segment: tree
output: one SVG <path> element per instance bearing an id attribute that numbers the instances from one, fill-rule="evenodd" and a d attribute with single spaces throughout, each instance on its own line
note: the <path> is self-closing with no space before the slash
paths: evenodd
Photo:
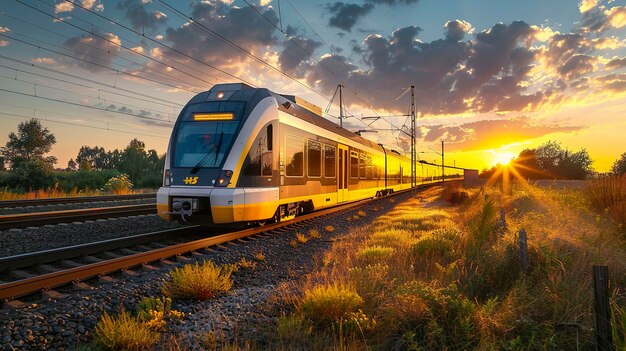
<path id="1" fill-rule="evenodd" d="M 72 159 L 71 158 L 68 162 L 68 165 L 66 169 L 68 171 L 76 171 L 77 169 L 77 163 Z"/>
<path id="2" fill-rule="evenodd" d="M 121 155 L 121 159 L 118 170 L 129 175 L 132 182 L 136 182 L 142 175 L 146 174 L 146 168 L 147 162 L 146 158 L 145 143 L 136 139 L 132 139 Z"/>
<path id="3" fill-rule="evenodd" d="M 56 142 L 56 138 L 48 129 L 43 127 L 37 119 L 33 119 L 19 124 L 17 134 L 11 132 L 5 147 L 1 148 L 0 153 L 10 165 L 12 174 L 15 178 L 13 182 L 16 186 L 32 189 L 40 188 L 51 185 L 52 181 L 51 173 L 53 166 L 57 159 L 53 156 L 45 156 Z"/>
<path id="4" fill-rule="evenodd" d="M 615 161 L 612 166 L 611 171 L 613 173 L 616 175 L 622 175 L 626 173 L 626 152 L 622 154 L 620 158 Z"/>
<path id="5" fill-rule="evenodd" d="M 6 169 L 5 166 L 5 158 L 1 156 L 0 157 L 0 171 L 4 171 Z"/>

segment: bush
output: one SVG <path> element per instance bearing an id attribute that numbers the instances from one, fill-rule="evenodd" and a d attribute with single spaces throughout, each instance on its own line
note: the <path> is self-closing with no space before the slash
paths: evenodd
<path id="1" fill-rule="evenodd" d="M 69 192 L 75 189 L 80 191 L 84 191 L 102 189 L 109 179 L 120 176 L 120 172 L 113 170 L 101 170 L 97 171 L 79 171 L 75 172 L 59 171 L 55 172 L 54 175 L 58 182 L 58 187 L 64 191 Z"/>
<path id="2" fill-rule="evenodd" d="M 319 285 L 305 291 L 304 296 L 299 306 L 299 308 L 305 317 L 317 324 L 328 322 L 334 323 L 346 318 L 351 313 L 357 312 L 359 307 L 363 304 L 363 299 L 354 291 L 340 284 L 335 284 L 331 285 Z"/>
<path id="3" fill-rule="evenodd" d="M 206 300 L 222 293 L 229 291 L 233 283 L 230 278 L 231 274 L 235 271 L 236 267 L 231 265 L 219 266 L 215 265 L 212 261 L 205 261 L 201 264 L 197 263 L 186 265 L 180 268 L 176 268 L 170 272 L 170 280 L 163 286 L 162 290 L 165 295 L 173 298 Z"/>
<path id="4" fill-rule="evenodd" d="M 167 297 L 144 297 L 137 306 L 137 315 L 140 320 L 144 321 L 149 328 L 156 330 L 161 330 L 165 328 L 167 318 L 183 319 L 184 313 L 171 309 L 171 299 Z"/>
<path id="5" fill-rule="evenodd" d="M 105 313 L 97 324 L 95 330 L 94 341 L 96 344 L 112 350 L 149 350 L 159 340 L 160 336 L 158 332 L 152 330 L 141 320 L 132 316 L 127 311 L 123 311 L 117 316 L 111 316 Z"/>
<path id="6" fill-rule="evenodd" d="M 358 259 L 362 262 L 366 264 L 372 264 L 381 263 L 387 260 L 392 257 L 396 250 L 393 248 L 376 245 L 363 248 L 357 251 L 356 255 Z"/>
<path id="7" fill-rule="evenodd" d="M 104 186 L 103 190 L 108 193 L 119 194 L 125 194 L 129 193 L 133 186 L 133 185 L 129 178 L 127 174 L 122 174 L 119 176 L 110 178 Z"/>
<path id="8" fill-rule="evenodd" d="M 383 317 L 386 321 L 384 333 L 396 333 L 395 337 L 390 338 L 392 344 L 401 348 L 408 348 L 408 345 L 412 345 L 414 349 L 441 350 L 462 350 L 475 348 L 478 343 L 478 337 L 474 319 L 475 305 L 469 300 L 457 291 L 454 285 L 444 288 L 437 288 L 420 281 L 411 281 L 399 287 L 393 296 L 391 296 L 383 309 Z"/>

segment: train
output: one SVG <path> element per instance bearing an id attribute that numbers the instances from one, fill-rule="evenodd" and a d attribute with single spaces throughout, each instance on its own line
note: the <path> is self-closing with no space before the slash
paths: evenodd
<path id="1" fill-rule="evenodd" d="M 322 117 L 321 108 L 293 95 L 278 94 L 265 88 L 254 88 L 242 83 L 217 84 L 209 90 L 197 94 L 185 105 L 174 124 L 166 155 L 163 185 L 157 192 L 157 208 L 160 218 L 204 226 L 221 225 L 257 225 L 288 220 L 302 214 L 348 202 L 383 196 L 411 187 L 411 174 L 410 159 L 395 151 L 370 141 Z"/>

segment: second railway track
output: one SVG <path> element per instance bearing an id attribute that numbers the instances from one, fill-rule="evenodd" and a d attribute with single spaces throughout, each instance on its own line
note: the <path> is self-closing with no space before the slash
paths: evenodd
<path id="1" fill-rule="evenodd" d="M 50 224 L 67 223 L 116 217 L 152 214 L 156 213 L 156 204 L 142 204 L 140 205 L 131 205 L 81 209 L 71 210 L 53 211 L 4 215 L 0 215 L 0 230 L 13 229 L 40 226 Z"/>
<path id="2" fill-rule="evenodd" d="M 368 199 L 319 211 L 298 217 L 292 220 L 256 228 L 252 228 L 206 237 L 206 231 L 198 227 L 189 227 L 128 237 L 72 247 L 0 258 L 0 266 L 3 276 L 14 280 L 0 282 L 0 300 L 5 301 L 72 283 L 92 278 L 174 257 L 180 257 L 185 261 L 185 255 L 213 246 L 246 238 L 254 235 L 278 233 L 287 229 L 291 229 L 302 224 L 307 224 L 312 220 L 347 211 L 379 199 Z M 166 240 L 165 244 L 158 241 Z"/>

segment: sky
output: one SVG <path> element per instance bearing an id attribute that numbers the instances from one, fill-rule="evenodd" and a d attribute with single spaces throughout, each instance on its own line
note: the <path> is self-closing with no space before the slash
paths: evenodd
<path id="1" fill-rule="evenodd" d="M 626 149 L 626 0 L 481 1 L 477 0 L 347 0 L 343 2 L 292 0 L 209 0 L 203 1 L 123 0 L 0 0 L 0 146 L 6 143 L 9 132 L 16 131 L 18 123 L 36 117 L 56 136 L 57 142 L 50 153 L 59 159 L 56 167 L 64 168 L 83 145 L 122 149 L 135 137 L 145 142 L 147 147 L 164 154 L 176 115 L 191 97 L 220 83 L 239 82 L 301 97 L 321 107 L 328 119 L 338 123 L 337 85 L 341 84 L 347 116 L 343 126 L 352 131 L 365 130 L 362 136 L 407 154 L 410 150 L 410 85 L 415 86 L 417 118 L 417 149 L 420 159 L 439 162 L 441 141 L 445 144 L 446 164 L 480 170 L 510 159 L 521 151 L 553 140 L 573 151 L 588 150 L 595 170 L 605 173 Z"/>

